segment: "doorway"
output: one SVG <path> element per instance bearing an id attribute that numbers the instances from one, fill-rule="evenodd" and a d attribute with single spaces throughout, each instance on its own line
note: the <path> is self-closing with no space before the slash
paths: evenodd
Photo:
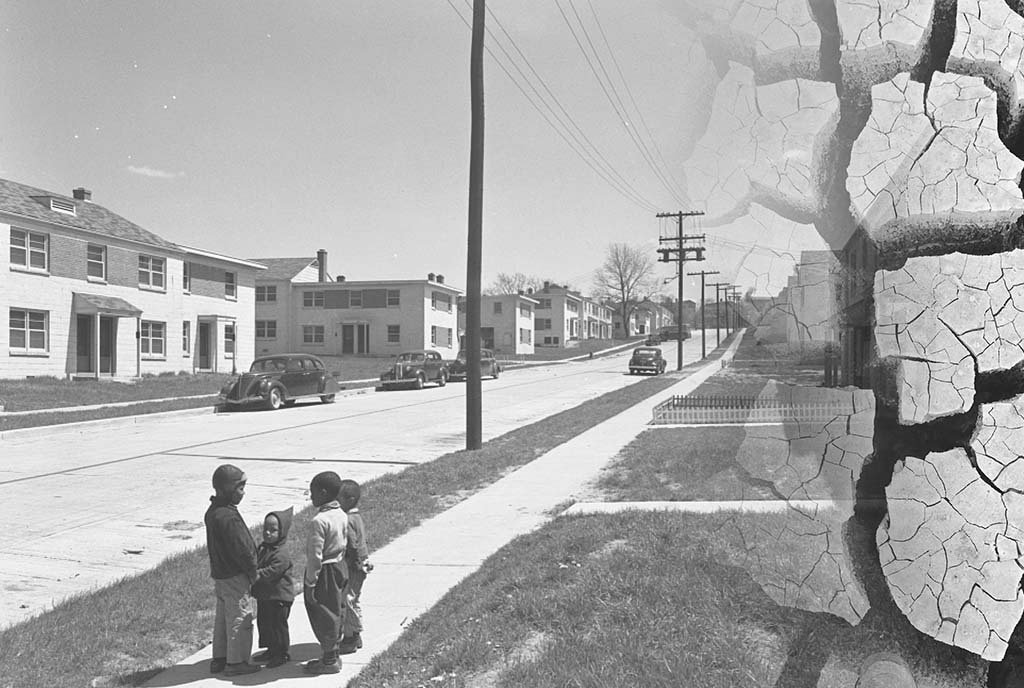
<path id="1" fill-rule="evenodd" d="M 76 372 L 96 374 L 97 370 L 95 350 L 97 340 L 95 327 L 98 319 L 99 334 L 98 339 L 98 370 L 100 374 L 108 374 L 113 375 L 116 371 L 116 317 L 106 316 L 84 315 L 78 314 L 76 320 Z"/>
<path id="2" fill-rule="evenodd" d="M 114 374 L 116 368 L 115 355 L 116 355 L 114 343 L 116 340 L 116 319 L 108 316 L 99 316 L 99 373 Z"/>
<path id="3" fill-rule="evenodd" d="M 355 353 L 362 354 L 368 353 L 369 345 L 369 326 L 365 323 L 359 324 L 341 324 L 342 336 L 342 341 L 341 354 L 351 354 Z"/>
<path id="4" fill-rule="evenodd" d="M 94 338 L 93 329 L 94 317 L 89 315 L 77 315 L 76 344 L 76 373 L 95 373 L 95 368 L 93 364 L 93 348 Z"/>
<path id="5" fill-rule="evenodd" d="M 199 322 L 198 327 L 198 369 L 208 371 L 212 369 L 212 359 L 211 354 L 212 350 L 211 339 L 211 324 L 208 322 Z"/>

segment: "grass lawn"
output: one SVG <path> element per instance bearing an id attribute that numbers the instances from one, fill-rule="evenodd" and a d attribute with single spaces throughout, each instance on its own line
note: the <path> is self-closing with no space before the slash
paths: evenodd
<path id="1" fill-rule="evenodd" d="M 137 685 L 210 642 L 214 606 L 206 550 L 202 548 L 168 558 L 157 568 L 102 589 L 60 603 L 54 609 L 0 632 L 0 686 L 35 686 L 79 688 L 89 686 Z M 501 478 L 507 472 L 529 461 L 679 380 L 668 375 L 644 379 L 485 443 L 482 450 L 454 452 L 396 474 L 388 474 L 364 484 L 361 508 L 369 528 L 371 551 Z M 310 516 L 309 509 L 297 514 L 288 545 L 294 561 L 303 561 L 301 546 Z"/>
<path id="2" fill-rule="evenodd" d="M 145 376 L 133 382 L 99 381 L 95 380 L 75 381 L 50 377 L 10 380 L 0 380 L 0 397 L 3 401 L 6 411 L 24 411 L 143 400 L 160 399 L 199 395 L 216 395 L 229 376 L 224 374 L 168 374 L 155 376 Z"/>
<path id="3" fill-rule="evenodd" d="M 639 336 L 626 339 L 594 339 L 580 340 L 577 346 L 563 348 L 559 347 L 535 347 L 535 354 L 516 356 L 508 356 L 507 360 L 511 362 L 524 361 L 548 361 L 563 360 L 593 353 L 598 356 L 602 351 L 627 344 L 640 345 L 646 337 Z M 505 362 L 507 355 L 499 353 L 495 356 Z"/>

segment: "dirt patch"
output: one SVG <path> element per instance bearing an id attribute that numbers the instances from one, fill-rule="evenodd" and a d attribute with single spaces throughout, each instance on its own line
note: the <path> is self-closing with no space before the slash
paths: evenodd
<path id="1" fill-rule="evenodd" d="M 589 554 L 589 557 L 593 559 L 599 559 L 611 556 L 621 550 L 628 548 L 629 542 L 624 539 L 618 539 L 607 542 L 599 549 Z"/>
<path id="2" fill-rule="evenodd" d="M 184 520 L 179 520 L 177 521 L 168 522 L 162 525 L 163 530 L 178 531 L 189 531 L 196 530 L 203 527 L 202 523 L 193 522 Z"/>
<path id="3" fill-rule="evenodd" d="M 502 671 L 515 664 L 535 661 L 553 640 L 548 634 L 541 632 L 534 632 L 519 645 L 512 649 L 503 662 L 484 671 L 467 676 L 465 684 L 466 688 L 495 688 Z"/>

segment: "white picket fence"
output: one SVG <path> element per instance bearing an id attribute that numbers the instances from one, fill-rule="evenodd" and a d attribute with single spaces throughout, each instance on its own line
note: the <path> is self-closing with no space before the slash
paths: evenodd
<path id="1" fill-rule="evenodd" d="M 794 401 L 775 397 L 711 396 L 673 396 L 654 408 L 652 424 L 722 424 L 788 422 L 827 422 L 837 417 L 854 415 L 854 406 L 852 400 L 830 399 Z"/>

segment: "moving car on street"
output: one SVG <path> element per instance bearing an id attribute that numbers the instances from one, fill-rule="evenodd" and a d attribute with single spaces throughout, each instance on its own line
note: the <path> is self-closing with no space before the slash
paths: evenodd
<path id="1" fill-rule="evenodd" d="M 497 379 L 502 369 L 498 360 L 494 357 L 493 352 L 489 349 L 481 349 L 480 354 L 480 370 L 481 377 L 488 376 Z M 455 360 L 449 364 L 449 380 L 465 380 L 467 376 L 467 354 L 463 351 L 459 351 Z"/>
<path id="2" fill-rule="evenodd" d="M 381 387 L 387 389 L 397 386 L 411 386 L 417 389 L 422 389 L 427 382 L 436 382 L 437 386 L 441 387 L 445 385 L 449 377 L 448 365 L 442 358 L 439 352 L 432 350 L 414 350 L 404 352 L 398 355 L 390 367 L 384 370 L 380 376 Z"/>
<path id="3" fill-rule="evenodd" d="M 634 350 L 629 362 L 629 372 L 631 375 L 643 372 L 657 375 L 665 372 L 666 366 L 666 362 L 663 357 L 661 348 L 645 346 L 634 349 Z"/>
<path id="4" fill-rule="evenodd" d="M 249 371 L 231 379 L 220 391 L 219 404 L 225 407 L 236 407 L 260 403 L 273 410 L 293 405 L 298 399 L 319 398 L 322 403 L 332 403 L 339 388 L 334 375 L 328 373 L 323 362 L 314 355 L 293 353 L 261 357 L 254 360 Z"/>

